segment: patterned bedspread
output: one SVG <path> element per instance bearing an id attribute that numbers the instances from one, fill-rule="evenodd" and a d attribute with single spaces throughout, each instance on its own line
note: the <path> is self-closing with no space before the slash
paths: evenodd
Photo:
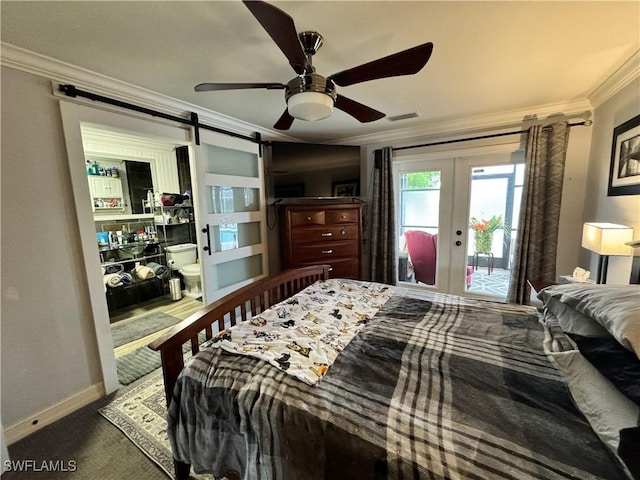
<path id="1" fill-rule="evenodd" d="M 310 385 L 315 385 L 321 380 L 340 353 L 352 339 L 375 315 L 393 293 L 390 287 L 383 284 L 346 282 L 336 278 L 325 281 L 317 282 L 286 300 L 245 322 L 241 322 L 231 328 L 221 331 L 212 339 L 211 346 L 233 353 L 255 357 L 265 361 Z"/>
<path id="2" fill-rule="evenodd" d="M 210 348 L 193 357 L 178 380 L 168 418 L 170 440 L 176 459 L 192 464 L 195 472 L 220 475 L 227 470 L 238 470 L 246 480 L 385 479 L 486 479 L 625 478 L 622 471 L 573 405 L 567 386 L 542 351 L 543 333 L 535 309 L 479 301 L 394 287 L 395 293 L 371 321 L 367 323 L 342 352 L 324 378 L 312 387 L 260 360 Z"/>

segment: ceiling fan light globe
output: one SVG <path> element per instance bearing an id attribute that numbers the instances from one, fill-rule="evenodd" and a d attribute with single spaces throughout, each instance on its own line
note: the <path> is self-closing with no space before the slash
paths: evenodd
<path id="1" fill-rule="evenodd" d="M 334 101 L 332 97 L 324 93 L 316 92 L 302 92 L 291 96 L 287 102 L 288 111 L 291 116 L 298 119 L 309 121 L 317 121 L 329 117 L 333 113 L 334 105 Z"/>

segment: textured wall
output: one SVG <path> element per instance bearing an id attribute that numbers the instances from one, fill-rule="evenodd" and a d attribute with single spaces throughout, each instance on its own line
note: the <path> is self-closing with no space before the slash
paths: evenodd
<path id="1" fill-rule="evenodd" d="M 640 195 L 615 196 L 607 197 L 613 131 L 615 127 L 640 114 L 640 79 L 636 79 L 611 98 L 594 110 L 593 139 L 591 145 L 583 221 L 611 222 L 634 227 L 634 239 L 640 239 Z M 631 257 L 611 257 L 609 263 L 607 283 L 627 284 L 629 280 Z M 581 248 L 581 261 L 585 267 L 593 272 L 597 271 L 597 256 Z"/>
<path id="2" fill-rule="evenodd" d="M 2 165 L 1 188 L 2 221 L 1 258 L 1 298 L 2 422 L 6 428 L 102 380 L 96 347 L 95 332 L 87 291 L 85 269 L 80 250 L 80 241 L 58 105 L 52 94 L 49 80 L 2 67 Z"/>

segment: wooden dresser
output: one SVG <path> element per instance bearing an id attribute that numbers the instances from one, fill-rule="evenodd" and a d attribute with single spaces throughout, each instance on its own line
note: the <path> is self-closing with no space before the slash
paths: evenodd
<path id="1" fill-rule="evenodd" d="M 288 205 L 281 207 L 280 224 L 281 261 L 283 269 L 298 266 L 317 264 L 331 264 L 330 277 L 361 279 L 361 254 L 362 204 L 347 203 L 341 204 Z"/>

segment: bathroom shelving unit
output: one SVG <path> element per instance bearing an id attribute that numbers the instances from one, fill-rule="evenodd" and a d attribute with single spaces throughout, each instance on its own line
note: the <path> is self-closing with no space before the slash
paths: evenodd
<path id="1" fill-rule="evenodd" d="M 154 224 L 159 237 L 165 247 L 181 243 L 196 243 L 196 237 L 193 206 L 184 205 L 170 206 L 165 206 L 151 205 L 145 200 L 143 200 L 143 212 L 153 214 L 154 216 Z"/>
<path id="2" fill-rule="evenodd" d="M 167 266 L 166 253 L 167 246 L 183 243 L 197 243 L 192 206 L 150 206 L 147 201 L 143 200 L 143 211 L 142 215 L 147 216 L 147 221 L 152 221 L 155 228 L 156 236 L 155 241 L 132 242 L 122 245 L 99 245 L 100 259 L 102 266 L 113 263 L 124 265 L 124 271 L 131 271 L 137 261 L 144 265 L 148 262 L 154 262 Z M 124 285 L 113 288 L 107 287 L 106 295 L 109 312 L 169 294 L 169 280 L 173 275 L 173 271 L 171 276 L 163 280 L 156 277 L 149 279 L 139 279 L 133 273 L 134 281 L 129 285 Z M 145 247 L 138 253 L 137 247 Z M 149 217 L 153 213 L 153 220 Z"/>
<path id="3" fill-rule="evenodd" d="M 153 241 L 144 241 L 115 246 L 103 246 L 99 247 L 103 267 L 111 265 L 123 265 L 125 271 L 131 272 L 137 262 L 145 265 L 151 261 L 161 264 L 166 265 L 165 254 L 160 243 Z M 107 286 L 106 295 L 107 303 L 109 311 L 113 311 L 162 296 L 167 293 L 167 279 L 157 278 L 143 279 L 139 278 L 132 272 L 133 282 L 128 285 L 123 285 L 113 288 Z"/>

